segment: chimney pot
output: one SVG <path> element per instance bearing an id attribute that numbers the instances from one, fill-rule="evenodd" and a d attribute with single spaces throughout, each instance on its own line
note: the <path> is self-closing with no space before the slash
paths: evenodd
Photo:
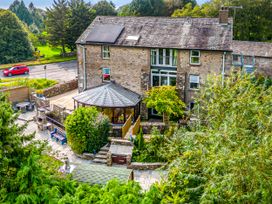
<path id="1" fill-rule="evenodd" d="M 224 6 L 222 6 L 220 11 L 219 12 L 219 23 L 222 24 L 228 24 L 229 10 L 229 8 Z"/>

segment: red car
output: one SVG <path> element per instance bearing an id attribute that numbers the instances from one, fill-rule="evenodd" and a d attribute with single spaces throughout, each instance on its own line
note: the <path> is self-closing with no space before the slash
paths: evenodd
<path id="1" fill-rule="evenodd" d="M 20 75 L 23 74 L 29 74 L 29 68 L 25 65 L 14 65 L 14 66 L 8 69 L 3 70 L 3 75 L 6 76 Z"/>

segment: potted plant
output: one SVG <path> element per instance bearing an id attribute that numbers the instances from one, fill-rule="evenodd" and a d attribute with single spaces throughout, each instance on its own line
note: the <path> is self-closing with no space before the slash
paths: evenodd
<path id="1" fill-rule="evenodd" d="M 43 92 L 44 94 L 43 90 L 36 90 L 36 93 L 37 97 L 41 97 L 39 98 L 44 97 Z"/>

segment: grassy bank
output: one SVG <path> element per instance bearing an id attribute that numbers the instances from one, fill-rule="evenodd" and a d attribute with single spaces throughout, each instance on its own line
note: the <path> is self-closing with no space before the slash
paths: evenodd
<path id="1" fill-rule="evenodd" d="M 48 64 L 52 63 L 63 62 L 67 61 L 76 60 L 76 56 L 72 56 L 64 57 L 60 55 L 61 53 L 61 48 L 58 47 L 56 48 L 48 46 L 40 46 L 39 45 L 38 50 L 40 50 L 40 54 L 42 57 L 38 60 L 32 60 L 21 62 L 6 64 L 0 65 L 0 69 L 4 69 L 12 67 L 15 64 L 25 64 L 29 66 L 38 65 Z M 67 49 L 67 53 L 71 51 Z"/>

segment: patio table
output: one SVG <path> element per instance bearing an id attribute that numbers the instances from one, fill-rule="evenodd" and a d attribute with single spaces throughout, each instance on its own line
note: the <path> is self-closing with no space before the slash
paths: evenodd
<path id="1" fill-rule="evenodd" d="M 26 112 L 26 107 L 30 105 L 30 102 L 23 102 L 16 104 L 16 107 L 23 112 Z"/>

